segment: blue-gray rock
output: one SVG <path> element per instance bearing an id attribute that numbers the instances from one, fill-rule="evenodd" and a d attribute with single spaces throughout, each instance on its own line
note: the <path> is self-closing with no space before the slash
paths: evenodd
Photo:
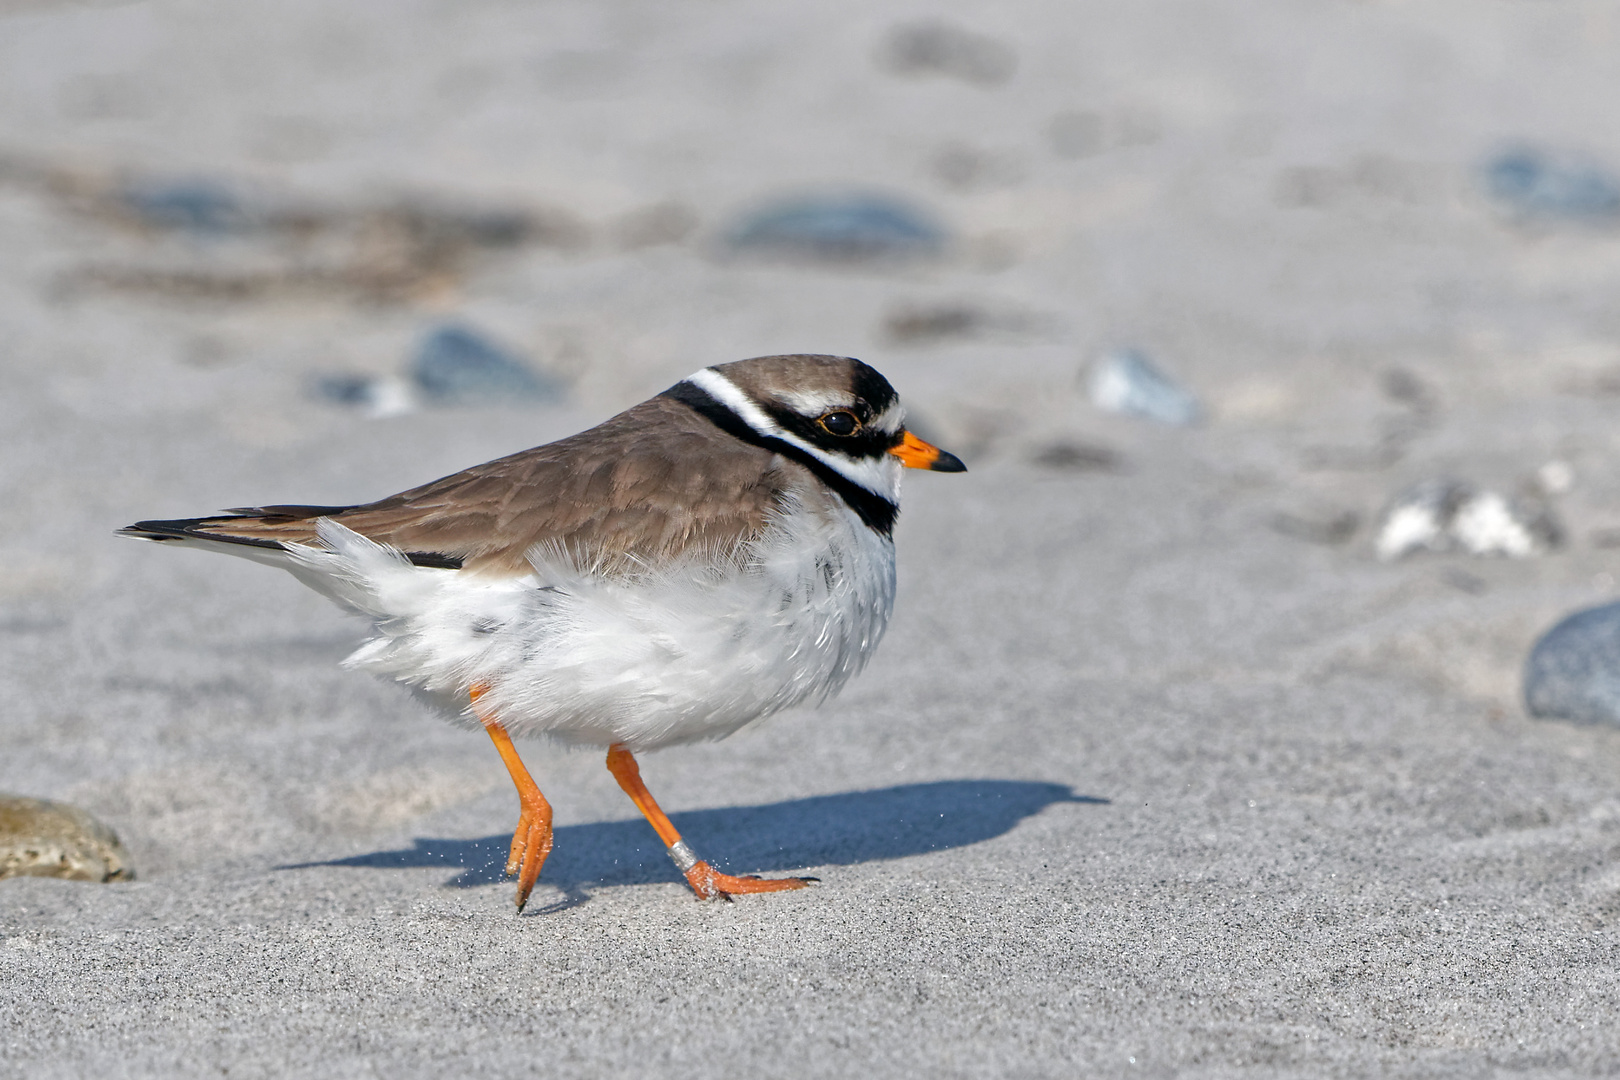
<path id="1" fill-rule="evenodd" d="M 1585 723 L 1620 724 L 1620 604 L 1611 604 L 1574 613 L 1550 629 L 1533 648 L 1525 668 L 1524 695 L 1529 712 L 1536 717 L 1565 719 Z"/>
<path id="2" fill-rule="evenodd" d="M 939 254 L 946 242 L 946 231 L 933 216 L 903 200 L 886 195 L 850 194 L 794 199 L 770 204 L 743 219 L 727 236 L 728 245 L 740 252 L 791 258 L 841 262 L 927 258 Z"/>
<path id="3" fill-rule="evenodd" d="M 410 378 L 427 401 L 441 406 L 492 403 L 540 403 L 561 401 L 567 393 L 563 382 L 534 371 L 523 360 L 493 344 L 473 330 L 457 325 L 446 325 L 431 332 L 423 340 L 411 362 Z"/>
<path id="4" fill-rule="evenodd" d="M 1596 163 L 1576 156 L 1555 154 L 1533 147 L 1521 146 L 1505 150 L 1488 161 L 1482 171 L 1482 183 L 1488 195 L 1520 218 L 1556 219 L 1589 224 L 1605 224 L 1620 220 L 1620 180 Z"/>
<path id="5" fill-rule="evenodd" d="M 222 233 L 242 230 L 252 224 L 251 217 L 238 198 L 230 189 L 216 182 L 207 180 L 170 181 L 145 180 L 126 184 L 119 192 L 119 202 L 125 212 L 141 224 L 151 228 L 204 233 Z"/>
<path id="6" fill-rule="evenodd" d="M 1092 369 L 1089 380 L 1089 396 L 1094 405 L 1106 411 L 1141 417 L 1173 425 L 1187 425 L 1195 422 L 1202 413 L 1195 397 L 1154 366 L 1141 354 L 1132 350 L 1120 350 L 1104 356 Z"/>

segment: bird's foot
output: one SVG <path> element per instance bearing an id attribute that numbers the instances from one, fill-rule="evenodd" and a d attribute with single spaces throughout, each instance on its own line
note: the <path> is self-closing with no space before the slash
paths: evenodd
<path id="1" fill-rule="evenodd" d="M 510 849 L 504 874 L 517 877 L 518 883 L 515 900 L 518 913 L 523 911 L 553 845 L 552 815 L 550 806 L 542 800 L 537 803 L 524 803 Z"/>
<path id="2" fill-rule="evenodd" d="M 713 869 L 707 862 L 699 861 L 684 873 L 687 879 L 699 899 L 729 898 L 734 895 L 796 890 L 820 880 L 813 877 L 795 877 L 776 879 L 764 879 L 754 876 L 734 876 L 723 874 Z"/>

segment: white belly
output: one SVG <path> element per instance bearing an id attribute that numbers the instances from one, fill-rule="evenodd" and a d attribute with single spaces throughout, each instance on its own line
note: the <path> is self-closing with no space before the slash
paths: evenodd
<path id="1" fill-rule="evenodd" d="M 331 550 L 299 549 L 291 569 L 301 580 L 372 619 L 379 635 L 351 655 L 346 664 L 405 682 L 467 721 L 468 688 L 482 683 L 490 689 L 482 700 L 514 735 L 546 733 L 584 745 L 623 742 L 635 750 L 724 736 L 761 717 L 835 692 L 868 661 L 887 625 L 895 592 L 893 545 L 841 506 L 828 512 L 792 511 L 728 560 L 693 559 L 628 578 L 596 575 L 559 555 L 531 552 L 535 576 L 495 581 L 447 570 L 414 567 L 396 553 L 328 521 L 319 532 Z"/>

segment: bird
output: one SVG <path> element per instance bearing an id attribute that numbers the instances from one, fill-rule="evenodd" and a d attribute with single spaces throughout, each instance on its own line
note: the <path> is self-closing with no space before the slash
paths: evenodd
<path id="1" fill-rule="evenodd" d="M 696 857 L 643 782 L 636 754 L 728 735 L 768 715 L 833 695 L 866 664 L 886 630 L 896 594 L 894 531 L 905 468 L 963 473 L 963 461 L 911 433 L 896 390 L 874 368 L 855 358 L 793 353 L 706 366 L 665 391 L 581 433 L 469 468 L 374 502 L 344 506 L 283 504 L 236 508 L 209 517 L 141 521 L 117 531 L 130 537 L 233 554 L 278 567 L 371 623 L 372 636 L 344 661 L 345 666 L 399 681 L 455 722 L 487 732 L 517 789 L 520 810 L 504 873 L 517 879 L 516 907 L 522 913 L 553 845 L 553 810 L 518 754 L 513 737 L 544 736 L 568 745 L 606 748 L 606 767 L 659 835 L 677 868 L 700 900 L 798 889 L 814 878 L 733 876 Z"/>

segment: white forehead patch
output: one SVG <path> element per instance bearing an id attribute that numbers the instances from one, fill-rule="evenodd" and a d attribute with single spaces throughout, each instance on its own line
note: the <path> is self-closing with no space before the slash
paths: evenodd
<path id="1" fill-rule="evenodd" d="M 898 505 L 902 466 L 899 459 L 887 453 L 875 458 L 856 458 L 819 448 L 782 428 L 746 394 L 722 373 L 706 367 L 683 380 L 698 387 L 725 406 L 757 433 L 786 442 L 814 458 L 854 483 Z M 885 411 L 884 417 L 896 410 L 897 406 Z"/>

